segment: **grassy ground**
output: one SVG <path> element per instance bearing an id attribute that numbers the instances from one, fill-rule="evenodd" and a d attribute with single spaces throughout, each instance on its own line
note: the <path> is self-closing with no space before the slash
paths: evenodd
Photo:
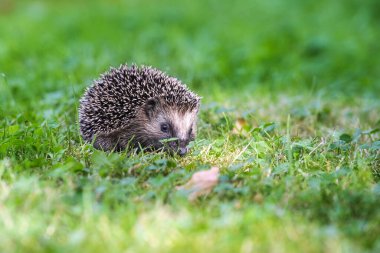
<path id="1" fill-rule="evenodd" d="M 379 4 L 378 0 L 316 1 L 213 1 L 76 1 L 52 2 L 2 0 L 0 7 L 0 252 L 307 252 L 380 252 L 380 99 L 380 55 Z M 109 154 L 98 151 L 83 143 L 79 135 L 77 121 L 78 101 L 86 86 L 101 73 L 124 62 L 153 65 L 177 76 L 203 97 L 198 139 L 192 144 L 192 153 L 184 158 L 168 157 L 163 154 Z M 189 203 L 185 194 L 174 188 L 188 181 L 194 172 L 210 168 L 217 165 L 221 170 L 220 182 L 212 193 L 195 203 Z"/>

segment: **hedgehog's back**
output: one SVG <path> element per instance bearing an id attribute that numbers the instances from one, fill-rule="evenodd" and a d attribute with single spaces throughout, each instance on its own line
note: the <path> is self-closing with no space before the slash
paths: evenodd
<path id="1" fill-rule="evenodd" d="M 80 102 L 79 115 L 81 133 L 84 139 L 91 142 L 95 134 L 104 133 L 108 133 L 125 126 L 136 117 L 137 110 L 150 98 L 159 96 L 162 97 L 169 103 L 194 107 L 198 105 L 199 101 L 199 97 L 187 89 L 180 81 L 175 78 L 168 76 L 163 72 L 153 68 L 143 66 L 139 68 L 135 64 L 129 67 L 126 65 L 122 65 L 118 68 L 112 68 L 95 81 L 93 86 L 87 89 Z"/>

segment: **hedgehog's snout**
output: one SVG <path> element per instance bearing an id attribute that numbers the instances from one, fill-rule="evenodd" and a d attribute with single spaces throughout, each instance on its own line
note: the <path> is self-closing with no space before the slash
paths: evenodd
<path id="1" fill-rule="evenodd" d="M 174 153 L 176 153 L 181 156 L 185 156 L 188 153 L 189 149 L 187 147 L 188 141 L 186 140 L 179 140 L 171 142 L 169 146 Z"/>
<path id="2" fill-rule="evenodd" d="M 179 140 L 178 142 L 178 146 L 177 151 L 178 155 L 183 156 L 187 154 L 188 150 L 187 146 L 189 142 L 189 140 L 187 139 L 185 140 Z"/>
<path id="3" fill-rule="evenodd" d="M 188 148 L 186 147 L 180 147 L 177 152 L 180 156 L 183 156 L 187 154 L 188 150 Z"/>

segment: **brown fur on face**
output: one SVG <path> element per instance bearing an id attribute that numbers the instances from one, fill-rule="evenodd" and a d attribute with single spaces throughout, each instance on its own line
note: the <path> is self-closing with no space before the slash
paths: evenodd
<path id="1" fill-rule="evenodd" d="M 148 100 L 143 106 L 139 108 L 136 116 L 129 125 L 114 131 L 108 134 L 101 134 L 97 135 L 94 144 L 95 148 L 106 150 L 115 150 L 120 151 L 128 148 L 146 148 L 150 150 L 156 150 L 161 149 L 183 155 L 188 152 L 187 145 L 196 137 L 196 124 L 198 108 L 190 108 L 185 105 L 173 105 L 169 104 L 159 97 L 155 97 Z M 167 142 L 163 142 L 163 140 L 175 138 L 176 140 Z"/>

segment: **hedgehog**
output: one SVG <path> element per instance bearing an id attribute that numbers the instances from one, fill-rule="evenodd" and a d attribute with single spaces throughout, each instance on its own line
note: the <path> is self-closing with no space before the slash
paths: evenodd
<path id="1" fill-rule="evenodd" d="M 188 151 L 188 143 L 195 139 L 197 118 L 200 104 L 200 97 L 189 89 L 179 80 L 153 67 L 122 64 L 117 68 L 112 68 L 107 72 L 101 75 L 99 79 L 95 80 L 92 86 L 88 88 L 80 101 L 79 116 L 80 133 L 85 141 L 92 144 L 97 149 L 108 151 L 122 151 L 127 149 L 146 150 L 150 151 L 163 150 L 173 154 L 185 155 Z"/>

